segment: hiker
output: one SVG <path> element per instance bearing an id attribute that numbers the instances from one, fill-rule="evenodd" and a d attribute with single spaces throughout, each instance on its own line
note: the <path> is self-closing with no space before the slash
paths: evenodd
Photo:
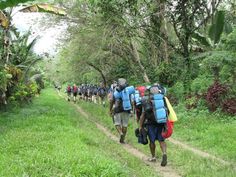
<path id="1" fill-rule="evenodd" d="M 116 89 L 113 94 L 113 98 L 110 102 L 110 113 L 112 117 L 113 115 L 114 120 L 114 124 L 119 134 L 120 138 L 119 142 L 121 143 L 125 143 L 125 138 L 127 131 L 128 123 L 130 116 L 130 115 L 132 108 L 130 97 L 130 95 L 134 93 L 135 90 L 133 86 L 129 86 L 128 88 L 128 85 L 125 79 L 121 78 L 119 79 L 118 80 L 118 85 Z"/>
<path id="2" fill-rule="evenodd" d="M 113 94 L 116 90 L 117 86 L 117 82 L 115 81 L 114 80 L 110 87 L 108 91 L 108 95 L 107 98 L 109 102 L 113 99 Z"/>
<path id="3" fill-rule="evenodd" d="M 79 101 L 80 100 L 82 99 L 82 87 L 81 84 L 78 88 Z"/>
<path id="4" fill-rule="evenodd" d="M 92 102 L 96 104 L 97 104 L 97 101 L 98 89 L 97 85 L 94 85 L 92 91 Z"/>
<path id="5" fill-rule="evenodd" d="M 105 102 L 106 94 L 107 90 L 104 84 L 105 83 L 100 83 L 100 87 L 98 89 L 98 93 L 100 105 L 101 104 L 102 104 L 104 108 L 105 106 Z"/>
<path id="6" fill-rule="evenodd" d="M 167 147 L 165 141 L 165 140 L 162 135 L 162 132 L 165 131 L 168 114 L 167 105 L 166 107 L 164 96 L 162 93 L 163 91 L 159 89 L 160 88 L 155 85 L 147 89 L 145 93 L 146 96 L 143 98 L 142 103 L 142 112 L 140 120 L 140 131 L 147 129 L 147 132 L 149 140 L 149 146 L 152 157 L 148 159 L 151 163 L 156 161 L 156 152 L 155 154 L 156 148 L 155 142 L 156 140 L 159 142 L 162 153 L 162 157 L 161 166 L 166 166 L 167 162 L 167 153 L 166 151 Z"/>
<path id="7" fill-rule="evenodd" d="M 71 97 L 72 89 L 70 85 L 68 84 L 67 88 L 65 92 L 67 93 L 67 100 L 70 101 Z"/>
<path id="8" fill-rule="evenodd" d="M 144 96 L 144 95 L 146 88 L 145 86 L 140 86 L 136 87 L 136 88 L 135 92 L 132 97 L 132 98 L 134 110 L 136 113 L 136 119 L 137 123 L 139 123 L 140 117 L 142 113 L 142 106 L 141 101 Z"/>
<path id="9" fill-rule="evenodd" d="M 73 100 L 75 104 L 76 102 L 78 91 L 78 86 L 77 88 L 76 84 L 74 84 L 72 89 L 73 95 Z"/>

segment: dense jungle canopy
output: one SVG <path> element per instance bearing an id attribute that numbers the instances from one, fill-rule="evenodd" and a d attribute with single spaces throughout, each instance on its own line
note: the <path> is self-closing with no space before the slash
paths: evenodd
<path id="1" fill-rule="evenodd" d="M 48 81 L 63 84 L 72 82 L 79 84 L 86 83 L 95 84 L 103 81 L 107 86 L 114 80 L 120 77 L 127 78 L 130 84 L 139 85 L 145 85 L 157 82 L 168 88 L 168 93 L 174 102 L 185 101 L 189 107 L 195 107 L 199 104 L 207 106 L 209 110 L 214 111 L 218 108 L 232 112 L 236 111 L 228 106 L 235 103 L 236 79 L 236 60 L 235 56 L 236 42 L 236 2 L 232 0 L 193 0 L 189 1 L 177 0 L 173 1 L 169 0 L 72 0 L 37 1 L 17 0 L 0 1 L 1 17 L 1 67 L 0 73 L 1 77 L 0 92 L 2 105 L 12 101 L 24 101 L 29 99 L 43 87 L 42 77 Z M 61 24 L 66 26 L 66 32 L 61 38 L 57 54 L 53 56 L 35 54 L 32 49 L 38 38 L 29 41 L 30 32 L 21 34 L 11 22 L 14 10 L 16 6 L 20 7 L 19 13 L 42 12 L 48 12 L 41 25 L 45 27 Z M 35 74 L 38 80 L 35 86 Z"/>

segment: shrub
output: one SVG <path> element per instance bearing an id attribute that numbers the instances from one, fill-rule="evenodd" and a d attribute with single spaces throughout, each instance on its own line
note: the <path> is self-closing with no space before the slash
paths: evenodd
<path id="1" fill-rule="evenodd" d="M 177 97 L 175 95 L 171 94 L 167 94 L 167 97 L 172 105 L 178 105 L 179 101 Z"/>
<path id="2" fill-rule="evenodd" d="M 172 87 L 169 89 L 168 94 L 168 95 L 172 95 L 172 97 L 174 97 L 178 100 L 182 100 L 184 95 L 184 87 L 182 82 L 176 82 L 176 84 Z"/>
<path id="3" fill-rule="evenodd" d="M 29 84 L 19 83 L 18 85 L 15 92 L 12 97 L 15 98 L 16 101 L 23 102 L 30 102 L 33 96 L 37 94 L 37 91 L 38 87 L 36 83 L 34 82 Z"/>
<path id="4" fill-rule="evenodd" d="M 192 109 L 197 108 L 199 100 L 201 97 L 200 95 L 188 95 L 185 100 L 185 107 L 188 109 Z"/>
<path id="5" fill-rule="evenodd" d="M 207 89 L 212 85 L 214 81 L 212 76 L 211 75 L 207 75 L 203 74 L 205 75 L 201 75 L 195 79 L 193 81 L 191 85 L 191 89 L 194 94 L 204 95 L 202 94 L 206 93 Z"/>
<path id="6" fill-rule="evenodd" d="M 231 98 L 224 100 L 222 105 L 222 109 L 223 111 L 232 115 L 236 115 L 236 98 Z"/>
<path id="7" fill-rule="evenodd" d="M 215 81 L 213 85 L 209 87 L 209 89 L 207 91 L 206 98 L 207 104 L 209 111 L 213 111 L 212 112 L 216 111 L 216 109 L 220 107 L 222 104 L 224 96 L 226 96 L 226 95 L 228 91 L 229 90 L 227 86 L 222 84 L 217 81 Z"/>

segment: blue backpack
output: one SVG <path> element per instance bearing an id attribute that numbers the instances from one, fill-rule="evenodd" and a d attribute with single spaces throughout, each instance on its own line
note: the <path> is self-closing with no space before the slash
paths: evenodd
<path id="1" fill-rule="evenodd" d="M 141 99 L 140 94 L 138 90 L 135 90 L 134 97 L 135 104 L 136 106 L 141 104 Z"/>
<path id="2" fill-rule="evenodd" d="M 153 106 L 155 118 L 157 123 L 166 123 L 167 121 L 167 109 L 165 105 L 164 99 L 164 95 L 162 94 L 154 94 L 153 97 Z"/>
<path id="3" fill-rule="evenodd" d="M 134 87 L 132 86 L 131 86 L 124 88 L 121 92 L 115 91 L 114 94 L 115 99 L 122 99 L 122 102 L 123 108 L 126 112 L 127 111 L 132 109 L 130 98 L 130 95 L 134 93 L 135 91 Z"/>

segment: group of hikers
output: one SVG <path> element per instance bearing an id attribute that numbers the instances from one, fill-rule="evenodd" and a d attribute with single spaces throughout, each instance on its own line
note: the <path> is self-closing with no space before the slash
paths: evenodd
<path id="1" fill-rule="evenodd" d="M 125 143 L 125 139 L 127 132 L 128 123 L 131 116 L 129 115 L 135 113 L 137 123 L 139 128 L 135 129 L 135 134 L 138 138 L 138 142 L 144 144 L 144 145 L 148 144 L 148 138 L 149 140 L 149 146 L 151 154 L 151 158 L 147 159 L 151 162 L 156 162 L 156 146 L 155 141 L 158 141 L 162 152 L 162 157 L 161 166 L 167 166 L 167 147 L 165 141 L 165 139 L 171 136 L 173 128 L 173 124 L 177 119 L 176 115 L 168 99 L 165 95 L 167 90 L 158 83 L 148 86 L 140 86 L 136 87 L 128 85 L 126 79 L 122 78 L 118 79 L 119 80 L 112 83 L 108 97 L 110 104 L 110 114 L 113 119 L 113 122 L 120 136 L 119 143 Z"/>
<path id="2" fill-rule="evenodd" d="M 73 101 L 76 102 L 77 100 L 77 96 L 79 96 L 79 99 L 82 100 L 88 101 L 92 102 L 96 104 L 102 104 L 105 108 L 105 100 L 108 90 L 104 85 L 103 83 L 100 83 L 100 85 L 86 84 L 82 84 L 78 86 L 76 84 L 72 85 L 68 84 L 66 89 L 65 91 L 67 94 L 67 100 L 70 101 L 72 96 Z"/>
<path id="3" fill-rule="evenodd" d="M 166 95 L 166 90 L 164 87 L 157 83 L 147 86 L 129 86 L 125 78 L 119 78 L 118 80 L 113 82 L 110 88 L 106 88 L 104 84 L 100 82 L 99 86 L 97 85 L 82 84 L 78 86 L 76 84 L 72 85 L 68 85 L 65 91 L 67 94 L 67 98 L 69 102 L 72 96 L 75 103 L 77 100 L 77 94 L 79 97 L 79 99 L 96 103 L 101 103 L 105 108 L 105 103 L 106 97 L 110 104 L 109 108 L 109 112 L 112 118 L 115 127 L 120 136 L 119 141 L 121 144 L 125 143 L 125 138 L 127 133 L 127 129 L 130 117 L 134 114 L 135 115 L 138 128 L 135 130 L 135 134 L 138 139 L 138 142 L 145 145 L 149 143 L 149 146 L 151 154 L 151 158 L 147 160 L 151 162 L 156 162 L 156 146 L 155 142 L 158 141 L 162 152 L 162 157 L 161 166 L 167 166 L 167 147 L 165 141 L 165 139 L 171 136 L 173 129 L 173 124 L 177 119 L 176 115 Z"/>

